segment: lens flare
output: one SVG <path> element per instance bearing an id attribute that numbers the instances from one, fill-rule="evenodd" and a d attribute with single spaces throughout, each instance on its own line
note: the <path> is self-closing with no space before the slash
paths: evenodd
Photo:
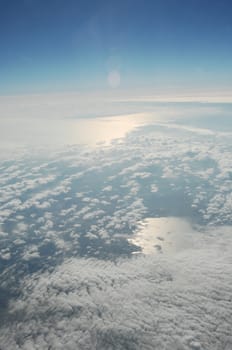
<path id="1" fill-rule="evenodd" d="M 120 74 L 117 70 L 112 70 L 114 71 L 110 71 L 108 75 L 108 83 L 111 88 L 115 88 L 119 87 L 121 79 Z"/>

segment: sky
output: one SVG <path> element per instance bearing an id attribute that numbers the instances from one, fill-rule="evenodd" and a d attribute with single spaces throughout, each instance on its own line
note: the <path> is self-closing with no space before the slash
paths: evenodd
<path id="1" fill-rule="evenodd" d="M 231 60 L 232 56 L 231 38 L 232 34 L 232 4 L 230 0 L 130 0 L 101 0 L 97 1 L 71 0 L 0 0 L 0 42 L 1 46 L 0 63 L 0 95 L 77 91 L 123 90 L 144 89 L 148 90 L 175 87 L 181 88 L 230 89 L 232 74 Z"/>

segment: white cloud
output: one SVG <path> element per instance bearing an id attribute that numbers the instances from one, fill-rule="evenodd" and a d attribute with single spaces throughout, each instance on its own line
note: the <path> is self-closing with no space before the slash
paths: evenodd
<path id="1" fill-rule="evenodd" d="M 0 330 L 0 346 L 3 350 L 28 349 L 95 349 L 125 349 L 212 350 L 231 349 L 230 333 L 231 329 L 231 235 L 219 231 L 193 237 L 194 247 L 171 258 L 160 255 L 156 257 L 145 257 L 113 263 L 99 260 L 73 259 L 65 262 L 52 273 L 36 274 L 27 278 L 22 287 L 23 294 L 17 301 L 10 304 L 11 322 Z M 75 146 L 49 155 L 49 162 L 31 162 L 29 158 L 17 158 L 14 166 L 2 165 L 0 175 L 0 190 L 1 242 L 12 237 L 13 249 L 1 250 L 2 259 L 12 257 L 18 247 L 23 246 L 22 258 L 25 263 L 33 259 L 41 259 L 38 245 L 28 246 L 27 235 L 31 232 L 45 242 L 55 244 L 57 254 L 75 255 L 80 243 L 80 238 L 86 231 L 87 249 L 92 247 L 97 239 L 109 245 L 117 238 L 135 229 L 138 224 L 157 203 L 152 199 L 167 195 L 171 200 L 177 191 L 188 203 L 190 216 L 192 208 L 197 218 L 204 219 L 212 225 L 231 223 L 232 200 L 231 159 L 231 144 L 220 135 L 213 138 L 184 130 L 181 138 L 172 131 L 153 129 L 146 133 L 138 130 L 119 143 L 89 151 Z M 152 203 L 148 209 L 146 194 Z M 175 202 L 166 204 L 177 207 Z"/>
<path id="2" fill-rule="evenodd" d="M 33 246 L 30 246 L 26 248 L 25 247 L 25 251 L 22 257 L 22 260 L 28 261 L 35 258 L 39 258 L 40 256 L 39 251 L 38 253 L 38 249 L 36 245 L 31 245 Z"/>
<path id="3" fill-rule="evenodd" d="M 89 259 L 72 259 L 65 262 L 52 273 L 45 273 L 26 280 L 23 286 L 23 295 L 16 301 L 10 303 L 10 312 L 13 318 L 10 324 L 0 329 L 0 342 L 3 350 L 35 348 L 40 349 L 87 349 L 148 349 L 209 349 L 216 350 L 232 346 L 230 334 L 232 318 L 230 303 L 232 290 L 231 281 L 231 256 L 232 240 L 229 231 L 223 231 L 200 234 L 193 238 L 193 247 L 171 257 L 160 256 L 140 257 L 129 260 L 120 260 L 116 263 Z"/>

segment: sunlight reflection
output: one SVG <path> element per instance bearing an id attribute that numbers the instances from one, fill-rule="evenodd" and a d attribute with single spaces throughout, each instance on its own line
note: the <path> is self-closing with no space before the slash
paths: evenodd
<path id="1" fill-rule="evenodd" d="M 110 71 L 110 73 L 108 75 L 108 82 L 110 87 L 115 88 L 119 87 L 120 85 L 121 78 L 120 73 L 116 70 L 112 70 L 114 71 Z"/>
<path id="2" fill-rule="evenodd" d="M 101 118 L 81 119 L 77 121 L 71 122 L 71 125 L 69 125 L 69 143 L 86 143 L 90 145 L 101 143 L 109 144 L 112 140 L 121 138 L 125 137 L 127 133 L 131 131 L 135 128 L 139 126 L 144 125 L 146 122 L 143 114 L 136 114 L 132 115 L 125 115 L 113 117 L 105 118 Z"/>
<path id="3" fill-rule="evenodd" d="M 4 150 L 4 154 L 8 150 L 14 149 L 18 147 L 58 147 L 66 145 L 83 144 L 93 147 L 100 144 L 108 145 L 115 139 L 119 139 L 124 137 L 135 128 L 147 124 L 149 117 L 143 113 L 138 113 L 139 114 L 122 115 L 111 117 L 89 118 L 67 119 L 21 118 L 20 119 L 14 118 L 2 119 L 0 125 L 0 148 Z"/>
<path id="4" fill-rule="evenodd" d="M 191 247 L 191 239 L 189 234 L 193 233 L 195 231 L 188 221 L 182 218 L 172 217 L 161 217 L 159 218 L 148 218 L 140 223 L 140 228 L 133 238 L 129 238 L 128 241 L 133 244 L 140 247 L 143 254 L 150 254 L 158 252 L 170 253 L 179 251 L 186 248 Z"/>

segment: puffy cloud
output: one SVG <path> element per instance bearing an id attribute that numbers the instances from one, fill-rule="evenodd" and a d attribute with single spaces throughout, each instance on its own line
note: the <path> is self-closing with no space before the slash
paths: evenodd
<path id="1" fill-rule="evenodd" d="M 230 305 L 232 288 L 231 281 L 231 255 L 232 241 L 230 233 L 222 230 L 219 232 L 213 231 L 209 234 L 203 233 L 193 239 L 193 247 L 172 256 L 142 256 L 128 260 L 122 259 L 115 262 L 87 259 L 71 259 L 66 261 L 53 272 L 47 272 L 29 277 L 24 281 L 22 296 L 10 303 L 9 314 L 11 322 L 0 330 L 1 349 L 62 349 L 122 349 L 207 349 L 218 350 L 232 346 L 231 331 L 232 313 Z"/>
<path id="2" fill-rule="evenodd" d="M 35 258 L 39 258 L 40 256 L 40 255 L 38 251 L 38 247 L 34 245 L 35 246 L 31 246 L 27 247 L 25 252 L 23 256 L 22 255 L 22 260 L 28 261 Z"/>
<path id="3" fill-rule="evenodd" d="M 0 166 L 1 272 L 1 287 L 6 286 L 6 281 L 19 278 L 23 281 L 19 288 L 22 292 L 19 298 L 10 302 L 8 313 L 4 310 L 5 323 L 0 330 L 0 346 L 3 350 L 20 349 L 165 349 L 229 350 L 232 346 L 230 335 L 231 320 L 231 237 L 223 231 L 199 233 L 195 231 L 193 248 L 169 257 L 162 255 L 113 261 L 75 258 L 66 261 L 69 256 L 101 256 L 101 249 L 105 250 L 105 258 L 114 258 L 125 251 L 127 239 L 138 227 L 141 220 L 148 216 L 158 216 L 162 209 L 163 215 L 187 215 L 195 222 L 217 225 L 231 224 L 231 194 L 232 188 L 231 165 L 232 142 L 224 136 L 199 132 L 190 128 L 179 130 L 177 124 L 167 131 L 165 125 L 146 128 L 141 128 L 130 134 L 126 138 L 105 147 L 99 147 L 91 151 L 77 146 L 72 146 L 34 160 L 32 155 L 17 156 L 13 163 L 2 162 Z M 31 270 L 42 268 L 48 272 L 29 274 Z M 51 273 L 57 263 L 63 263 Z"/>

